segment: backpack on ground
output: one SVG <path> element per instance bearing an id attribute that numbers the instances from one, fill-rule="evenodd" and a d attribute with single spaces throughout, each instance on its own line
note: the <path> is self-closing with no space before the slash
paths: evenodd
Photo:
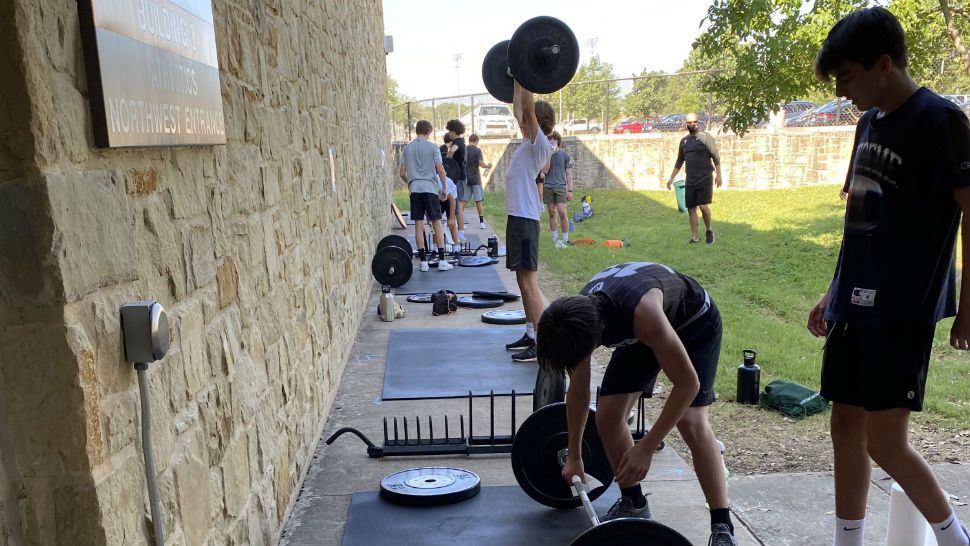
<path id="1" fill-rule="evenodd" d="M 764 391 L 760 396 L 760 405 L 764 408 L 776 411 L 796 421 L 823 411 L 828 407 L 828 401 L 822 398 L 820 394 L 802 385 L 788 381 L 776 380 L 765 386 Z"/>

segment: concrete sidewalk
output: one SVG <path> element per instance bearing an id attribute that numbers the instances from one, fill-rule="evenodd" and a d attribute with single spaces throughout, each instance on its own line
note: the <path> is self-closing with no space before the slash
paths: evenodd
<path id="1" fill-rule="evenodd" d="M 468 414 L 467 399 L 381 401 L 381 394 L 389 332 L 394 329 L 435 328 L 511 328 L 509 342 L 520 334 L 520 327 L 492 326 L 479 321 L 482 310 L 461 308 L 452 316 L 432 317 L 430 304 L 407 303 L 402 295 L 396 300 L 408 309 L 407 318 L 388 323 L 380 321 L 376 313 L 379 289 L 375 284 L 333 406 L 296 501 L 285 520 L 278 545 L 282 546 L 341 545 L 351 497 L 355 492 L 376 491 L 383 476 L 405 469 L 423 466 L 453 466 L 473 471 L 481 477 L 483 487 L 516 484 L 507 455 L 444 457 L 403 457 L 367 458 L 365 445 L 349 433 L 328 447 L 323 441 L 341 427 L 356 427 L 379 446 L 383 440 L 382 418 L 431 416 L 438 425 L 446 414 L 456 422 L 459 414 Z M 833 500 L 831 474 L 778 474 L 772 475 L 731 478 L 729 490 L 739 545 L 801 546 L 831 544 Z M 644 485 L 656 520 L 679 531 L 696 545 L 708 544 L 709 518 L 700 487 L 690 466 L 669 447 L 658 453 Z M 884 544 L 888 515 L 889 483 L 879 471 L 874 471 L 870 497 L 866 545 Z M 970 466 L 945 465 L 937 469 L 946 490 L 966 501 L 970 496 Z M 495 397 L 495 434 L 508 434 L 511 405 L 507 397 Z M 489 416 L 488 399 L 474 399 L 475 435 L 485 434 Z M 520 396 L 516 402 L 517 425 L 532 411 L 532 396 Z M 496 266 L 509 292 L 518 293 L 513 274 L 505 269 L 503 260 Z M 448 275 L 462 275 L 462 267 L 451 271 L 422 273 L 441 276 L 442 288 L 446 288 Z M 420 544 L 414 537 L 389 537 L 389 544 Z M 963 506 L 956 508 L 963 522 L 970 521 L 970 508 Z M 501 309 L 521 309 L 521 302 L 507 303 Z M 512 536 L 504 546 L 518 544 Z M 493 232 L 481 232 L 483 240 Z"/>

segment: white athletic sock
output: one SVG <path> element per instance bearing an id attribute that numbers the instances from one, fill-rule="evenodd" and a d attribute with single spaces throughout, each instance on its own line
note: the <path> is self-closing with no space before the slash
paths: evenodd
<path id="1" fill-rule="evenodd" d="M 526 335 L 530 338 L 534 340 L 536 339 L 536 334 L 535 327 L 533 323 L 527 323 L 526 326 Z"/>
<path id="2" fill-rule="evenodd" d="M 836 525 L 833 546 L 863 546 L 865 519 L 855 520 L 851 520 L 836 518 Z"/>
<path id="3" fill-rule="evenodd" d="M 552 238 L 554 242 L 558 241 L 559 237 L 559 232 L 555 230 L 553 230 L 552 233 Z"/>
<path id="4" fill-rule="evenodd" d="M 459 240 L 463 240 L 466 238 L 464 230 L 458 230 L 458 232 Z"/>
<path id="5" fill-rule="evenodd" d="M 930 523 L 937 540 L 938 546 L 968 546 L 970 542 L 959 521 L 955 512 L 951 508 L 951 514 L 947 519 L 939 523 Z"/>
<path id="6" fill-rule="evenodd" d="M 566 242 L 570 241 L 569 240 L 569 233 L 566 231 L 565 230 L 562 234 L 562 239 Z"/>

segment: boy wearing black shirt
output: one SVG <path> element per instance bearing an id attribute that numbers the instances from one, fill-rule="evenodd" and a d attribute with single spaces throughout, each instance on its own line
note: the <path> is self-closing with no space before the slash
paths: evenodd
<path id="1" fill-rule="evenodd" d="M 970 275 L 963 274 L 959 308 L 956 303 L 954 248 L 963 209 L 963 264 L 970 261 L 970 122 L 956 106 L 917 84 L 908 76 L 905 40 L 899 21 L 885 8 L 861 9 L 843 18 L 831 29 L 816 59 L 815 73 L 823 80 L 836 76 L 836 95 L 846 97 L 865 113 L 858 123 L 846 188 L 849 194 L 842 245 L 832 284 L 809 314 L 808 328 L 815 336 L 826 336 L 822 370 L 822 395 L 833 402 L 831 429 L 835 466 L 836 546 L 862 546 L 872 457 L 902 488 L 931 525 L 940 546 L 970 546 L 970 536 L 958 520 L 928 464 L 910 445 L 907 437 L 910 412 L 921 410 L 936 321 L 956 315 L 949 339 L 953 348 L 970 349 Z"/>
<path id="2" fill-rule="evenodd" d="M 602 381 L 596 414 L 596 424 L 622 495 L 602 519 L 625 517 L 650 518 L 650 510 L 640 485 L 649 470 L 654 451 L 675 425 L 691 452 L 695 471 L 711 511 L 711 546 L 735 546 L 719 447 L 709 425 L 708 406 L 716 400 L 713 390 L 720 350 L 722 327 L 719 312 L 707 293 L 695 280 L 661 264 L 640 262 L 615 265 L 600 272 L 575 296 L 559 298 L 544 311 L 539 322 L 537 345 L 539 366 L 556 373 L 569 373 L 570 381 L 566 396 L 568 431 L 568 455 L 561 474 L 568 482 L 573 475 L 584 477 L 581 444 L 590 401 L 591 354 L 597 346 L 615 347 Z M 673 385 L 659 417 L 641 441 L 634 445 L 626 418 L 643 392 L 651 393 L 658 371 L 662 370 Z"/>

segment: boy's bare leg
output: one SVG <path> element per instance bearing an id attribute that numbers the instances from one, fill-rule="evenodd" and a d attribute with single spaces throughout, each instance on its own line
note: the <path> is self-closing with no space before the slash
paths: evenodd
<path id="1" fill-rule="evenodd" d="M 458 234 L 456 212 L 456 201 L 453 196 L 449 196 L 448 201 L 449 212 L 448 213 L 448 227 L 452 236 L 452 240 L 458 245 Z"/>
<path id="2" fill-rule="evenodd" d="M 605 395 L 600 397 L 597 403 L 596 414 L 596 424 L 608 459 L 612 469 L 616 470 L 623 456 L 634 444 L 627 421 L 634 404 L 639 400 L 640 392 L 623 394 Z M 620 487 L 632 487 L 635 483 L 619 483 Z"/>
<path id="3" fill-rule="evenodd" d="M 522 269 L 515 270 L 516 275 L 516 279 L 522 297 L 523 305 L 526 315 L 526 322 L 538 326 L 538 321 L 541 316 L 545 306 L 545 299 L 538 286 L 537 279 L 537 271 L 533 271 Z"/>
<path id="4" fill-rule="evenodd" d="M 908 440 L 908 431 L 910 410 L 902 408 L 867 412 L 866 430 L 868 451 L 873 460 L 891 476 L 900 485 L 917 508 L 929 522 L 933 523 L 945 521 L 951 515 L 951 508 L 932 470 L 920 454 L 913 449 Z"/>
<path id="5" fill-rule="evenodd" d="M 556 233 L 557 229 L 557 220 L 556 209 L 554 204 L 548 204 L 547 209 L 549 214 L 548 223 L 551 231 Z"/>
<path id="6" fill-rule="evenodd" d="M 724 478 L 722 457 L 715 437 L 711 429 L 709 420 L 708 407 L 690 407 L 677 424 L 678 430 L 691 453 L 695 472 L 708 504 L 709 508 L 713 510 L 728 507 L 727 490 Z"/>
<path id="7" fill-rule="evenodd" d="M 563 233 L 568 233 L 569 225 L 567 214 L 567 207 L 566 203 L 560 203 L 557 205 L 559 218 L 560 228 Z"/>
<path id="8" fill-rule="evenodd" d="M 691 239 L 696 241 L 699 240 L 698 229 L 698 222 L 697 207 L 688 208 L 690 230 L 691 232 Z"/>
<path id="9" fill-rule="evenodd" d="M 483 206 L 483 202 L 481 201 L 476 201 L 476 206 L 478 214 L 480 217 L 484 217 Z"/>
<path id="10" fill-rule="evenodd" d="M 465 206 L 465 202 L 458 201 L 457 209 L 456 214 L 458 225 L 458 230 L 464 230 L 464 220 L 463 215 Z"/>
<path id="11" fill-rule="evenodd" d="M 423 219 L 415 219 L 415 237 L 416 243 L 418 250 L 425 250 L 425 236 L 424 223 L 425 223 Z"/>
<path id="12" fill-rule="evenodd" d="M 441 223 L 440 218 L 438 219 L 432 220 L 432 225 L 434 232 L 434 242 L 438 249 L 444 249 L 444 234 Z"/>
<path id="13" fill-rule="evenodd" d="M 867 450 L 867 413 L 863 408 L 839 403 L 833 403 L 830 425 L 834 456 L 834 470 L 836 517 L 848 520 L 863 520 L 865 515 L 871 469 L 871 463 Z"/>

